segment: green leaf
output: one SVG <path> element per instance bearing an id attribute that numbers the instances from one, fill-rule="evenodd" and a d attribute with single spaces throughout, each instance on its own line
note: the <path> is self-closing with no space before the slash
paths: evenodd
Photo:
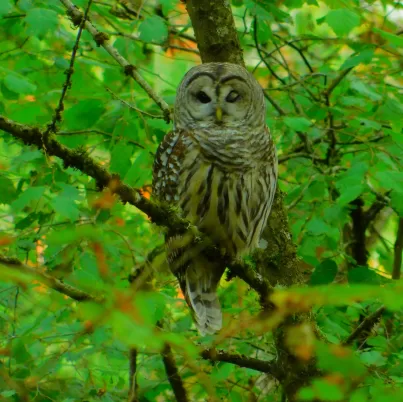
<path id="1" fill-rule="evenodd" d="M 303 117 L 285 117 L 283 120 L 286 125 L 291 128 L 297 131 L 301 131 L 303 132 L 307 130 L 311 125 L 312 123 L 307 119 Z"/>
<path id="2" fill-rule="evenodd" d="M 326 16 L 326 20 L 327 24 L 331 27 L 337 36 L 344 36 L 349 34 L 355 27 L 359 26 L 361 19 L 359 15 L 354 12 L 347 9 L 338 9 L 336 10 L 331 10 Z"/>
<path id="3" fill-rule="evenodd" d="M 140 39 L 146 42 L 155 43 L 163 43 L 167 40 L 168 36 L 168 30 L 167 26 L 165 22 L 161 17 L 155 15 L 147 18 L 140 24 L 139 28 L 140 36 L 139 34 Z"/>
<path id="4" fill-rule="evenodd" d="M 126 109 L 123 114 L 123 115 L 117 122 L 114 128 L 113 132 L 114 138 L 122 138 L 122 140 L 128 140 L 139 141 L 141 136 L 140 135 L 141 129 L 139 125 L 139 118 L 137 113 L 130 109 Z"/>
<path id="5" fill-rule="evenodd" d="M 1 396 L 6 397 L 10 397 L 16 394 L 16 391 L 14 390 L 6 390 L 8 391 L 4 391 L 0 393 Z"/>
<path id="6" fill-rule="evenodd" d="M 392 125 L 396 122 L 400 124 L 400 132 L 403 116 L 403 108 L 400 102 L 395 99 L 387 98 L 384 104 L 379 108 L 377 112 L 377 116 L 381 119 L 390 121 Z"/>
<path id="7" fill-rule="evenodd" d="M 377 172 L 375 175 L 376 179 L 378 180 L 380 185 L 384 188 L 388 190 L 390 189 L 394 190 L 398 192 L 401 192 L 403 187 L 403 172 L 389 171 L 385 171 L 383 172 Z"/>
<path id="8" fill-rule="evenodd" d="M 393 34 L 388 32 L 386 32 L 378 28 L 373 28 L 373 31 L 379 34 L 391 44 L 396 46 L 401 47 L 403 46 L 403 37 L 398 35 Z"/>
<path id="9" fill-rule="evenodd" d="M 170 11 L 175 9 L 175 8 L 177 4 L 177 0 L 159 0 L 159 2 L 161 5 L 164 16 L 167 16 Z"/>
<path id="10" fill-rule="evenodd" d="M 144 151 L 140 151 L 138 155 L 130 169 L 127 173 L 125 178 L 125 182 L 131 186 L 140 187 L 148 181 L 149 183 L 151 179 L 151 171 L 150 167 L 152 163 L 152 158 L 147 150 L 142 150 Z"/>
<path id="11" fill-rule="evenodd" d="M 22 193 L 20 195 L 11 205 L 13 209 L 17 211 L 21 210 L 31 202 L 34 201 L 39 201 L 46 189 L 46 187 L 42 186 L 38 186 L 36 187 L 30 187 L 28 188 Z"/>
<path id="12" fill-rule="evenodd" d="M 360 360 L 354 353 L 342 350 L 337 347 L 335 349 L 330 345 L 319 343 L 316 348 L 318 361 L 318 368 L 325 372 L 340 373 L 344 376 L 348 377 L 354 375 L 361 375 L 365 373 L 365 367 Z"/>
<path id="13" fill-rule="evenodd" d="M 314 379 L 313 382 L 313 387 L 315 390 L 315 394 L 318 400 L 334 401 L 338 401 L 342 400 L 344 395 L 339 386 L 325 380 L 319 379 Z"/>
<path id="14" fill-rule="evenodd" d="M 31 94 L 35 92 L 37 88 L 37 87 L 26 78 L 22 76 L 14 74 L 9 74 L 5 77 L 4 82 L 5 86 L 11 91 L 18 94 Z"/>
<path id="15" fill-rule="evenodd" d="M 377 351 L 367 351 L 369 352 L 364 352 L 360 354 L 360 358 L 363 363 L 367 365 L 377 366 L 377 367 L 385 365 L 387 361 L 387 358 L 383 356 L 381 352 Z"/>
<path id="16" fill-rule="evenodd" d="M 76 221 L 79 216 L 79 211 L 73 199 L 67 197 L 62 194 L 60 194 L 50 201 L 50 203 L 56 212 L 62 216 L 72 221 Z"/>
<path id="17" fill-rule="evenodd" d="M 0 83 L 0 88 L 1 92 L 4 97 L 4 99 L 11 100 L 15 100 L 19 99 L 19 94 L 9 89 L 5 84 L 5 83 L 3 79 Z"/>
<path id="18" fill-rule="evenodd" d="M 377 274 L 372 270 L 366 267 L 358 267 L 348 271 L 348 282 L 352 284 L 380 284 L 387 280 Z"/>
<path id="19" fill-rule="evenodd" d="M 0 175 L 0 204 L 9 204 L 16 199 L 16 190 L 12 181 L 8 178 L 4 176 Z"/>
<path id="20" fill-rule="evenodd" d="M 355 78 L 351 83 L 351 88 L 355 90 L 361 94 L 366 96 L 372 100 L 374 101 L 378 101 L 382 99 L 382 96 L 375 92 L 370 86 L 365 84 L 361 81 L 359 79 Z"/>
<path id="21" fill-rule="evenodd" d="M 12 160 L 13 165 L 25 164 L 27 162 L 31 162 L 37 159 L 39 159 L 43 157 L 43 155 L 41 151 L 37 150 L 32 150 L 24 149 L 21 153 Z"/>
<path id="22" fill-rule="evenodd" d="M 22 230 L 28 227 L 34 222 L 37 220 L 38 220 L 39 214 L 35 212 L 28 215 L 24 218 L 18 221 L 15 226 L 15 229 L 20 230 Z"/>
<path id="23" fill-rule="evenodd" d="M 86 129 L 92 127 L 99 119 L 103 113 L 105 109 L 103 101 L 96 99 L 87 99 L 79 102 L 75 105 L 68 109 L 65 113 L 65 121 L 68 129 L 73 130 Z"/>
<path id="24" fill-rule="evenodd" d="M 271 37 L 272 39 L 272 31 L 269 24 L 265 21 L 263 20 L 258 23 L 257 36 L 258 42 L 262 44 L 266 43 Z"/>
<path id="25" fill-rule="evenodd" d="M 340 196 L 337 200 L 338 204 L 341 206 L 347 205 L 348 204 L 355 199 L 361 195 L 365 188 L 366 187 L 362 184 L 358 184 L 343 188 L 343 190 Z"/>
<path id="26" fill-rule="evenodd" d="M 61 187 L 62 191 L 61 195 L 67 198 L 69 198 L 73 200 L 75 200 L 79 199 L 80 195 L 80 193 L 78 189 L 75 186 L 61 182 L 56 182 L 56 184 L 60 189 Z"/>
<path id="27" fill-rule="evenodd" d="M 215 380 L 220 381 L 224 380 L 230 377 L 231 374 L 234 370 L 234 365 L 227 363 L 220 363 L 215 369 L 212 374 L 212 376 Z"/>
<path id="28" fill-rule="evenodd" d="M 393 191 L 391 194 L 391 205 L 400 217 L 403 217 L 403 191 Z"/>
<path id="29" fill-rule="evenodd" d="M 132 165 L 131 160 L 133 153 L 133 146 L 123 141 L 119 141 L 114 147 L 111 153 L 110 171 L 114 173 L 118 173 L 122 179 L 126 174 Z"/>
<path id="30" fill-rule="evenodd" d="M 13 6 L 11 0 L 1 0 L 0 5 L 0 17 L 7 14 L 12 10 Z"/>
<path id="31" fill-rule="evenodd" d="M 329 231 L 329 227 L 322 219 L 318 218 L 314 218 L 307 224 L 306 229 L 309 232 L 314 235 L 318 235 L 325 234 Z"/>
<path id="32" fill-rule="evenodd" d="M 280 9 L 270 2 L 266 0 L 253 0 L 254 3 L 261 7 L 268 12 L 268 14 L 272 16 L 278 21 L 284 22 L 288 20 L 290 20 L 290 14 Z M 258 13 L 257 11 L 257 15 L 259 15 Z"/>
<path id="33" fill-rule="evenodd" d="M 362 63 L 363 64 L 367 64 L 371 61 L 373 57 L 374 51 L 373 49 L 366 49 L 357 54 L 352 56 L 344 62 L 340 69 L 341 70 L 342 70 L 354 67 Z"/>
<path id="34" fill-rule="evenodd" d="M 310 285 L 323 285 L 331 283 L 334 279 L 338 271 L 337 264 L 333 260 L 327 259 L 329 260 L 325 260 L 318 265 L 313 272 L 310 279 Z"/>
<path id="35" fill-rule="evenodd" d="M 56 30 L 58 23 L 58 14 L 54 11 L 49 9 L 41 8 L 31 8 L 27 13 L 25 20 L 27 24 L 27 34 L 34 35 L 41 39 L 45 36 L 47 32 Z"/>
<path id="36" fill-rule="evenodd" d="M 12 345 L 12 354 L 15 359 L 18 363 L 23 363 L 27 362 L 32 359 L 32 357 L 28 351 L 26 347 L 25 343 L 21 338 L 15 340 Z"/>

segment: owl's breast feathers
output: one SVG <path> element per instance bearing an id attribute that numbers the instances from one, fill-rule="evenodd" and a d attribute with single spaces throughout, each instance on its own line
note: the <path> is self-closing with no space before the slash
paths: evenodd
<path id="1" fill-rule="evenodd" d="M 153 187 L 154 195 L 161 200 L 179 205 L 187 219 L 197 226 L 222 248 L 234 257 L 246 253 L 256 247 L 269 215 L 275 192 L 277 176 L 277 159 L 274 145 L 269 134 L 257 136 L 254 143 L 247 143 L 243 149 L 235 149 L 241 145 L 229 143 L 227 147 L 216 147 L 211 143 L 199 142 L 195 134 L 182 130 L 169 133 L 160 145 L 155 159 L 153 175 Z"/>

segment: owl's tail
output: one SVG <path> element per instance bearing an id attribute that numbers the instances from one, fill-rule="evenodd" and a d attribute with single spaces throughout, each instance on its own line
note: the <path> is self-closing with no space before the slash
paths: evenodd
<path id="1" fill-rule="evenodd" d="M 216 278 L 214 278 L 211 272 L 207 271 L 205 267 L 198 267 L 198 263 L 196 262 L 187 268 L 186 273 L 186 290 L 187 296 L 190 306 L 193 311 L 193 316 L 197 327 L 201 335 L 213 334 L 222 328 L 222 313 L 220 303 L 216 292 L 218 283 Z"/>
<path id="2" fill-rule="evenodd" d="M 222 326 L 222 315 L 220 303 L 217 294 L 217 287 L 225 268 L 210 260 L 203 252 L 205 245 L 201 242 L 195 241 L 194 235 L 189 232 L 182 235 L 171 237 L 167 239 L 167 256 L 170 268 L 178 279 L 186 300 L 192 312 L 192 316 L 201 335 L 212 334 L 220 330 Z"/>

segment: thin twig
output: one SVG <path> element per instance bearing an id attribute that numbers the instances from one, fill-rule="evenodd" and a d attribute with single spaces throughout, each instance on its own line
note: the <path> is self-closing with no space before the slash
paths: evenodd
<path id="1" fill-rule="evenodd" d="M 144 111 L 130 104 L 124 100 L 120 98 L 115 94 L 114 94 L 112 90 L 107 87 L 104 88 L 111 94 L 114 99 L 119 101 L 130 109 L 134 110 L 139 113 L 154 119 L 164 119 L 164 116 L 162 115 L 154 115 Z"/>
<path id="2" fill-rule="evenodd" d="M 394 258 L 392 275 L 392 279 L 396 280 L 400 279 L 401 273 L 402 260 L 403 242 L 403 218 L 399 218 L 398 224 L 398 228 L 397 232 L 396 239 L 394 246 Z"/>
<path id="3" fill-rule="evenodd" d="M 278 112 L 280 116 L 286 116 L 286 113 L 276 101 L 265 91 L 264 90 L 264 95 L 265 97 L 272 105 Z"/>
<path id="4" fill-rule="evenodd" d="M 311 73 L 315 72 L 314 71 L 306 57 L 301 49 L 299 48 L 291 42 L 288 42 L 284 44 L 287 45 L 297 51 L 298 53 L 301 57 L 303 61 Z M 273 35 L 279 39 L 284 39 L 279 35 L 275 34 Z M 281 49 L 279 48 L 281 47 L 277 47 L 277 50 Z"/>
<path id="5" fill-rule="evenodd" d="M 60 131 L 56 134 L 59 136 L 68 136 L 85 134 L 90 133 L 98 134 L 104 136 L 110 137 L 114 137 L 115 136 L 111 133 L 105 132 L 101 130 L 95 129 L 84 129 L 86 130 L 66 131 Z M 145 149 L 145 147 L 141 144 L 133 140 L 126 138 L 125 137 L 125 141 L 134 145 L 140 148 Z"/>
<path id="6" fill-rule="evenodd" d="M 171 111 L 168 104 L 158 95 L 137 71 L 135 66 L 129 63 L 109 42 L 109 35 L 99 31 L 92 23 L 87 20 L 85 23 L 85 28 L 93 37 L 98 46 L 102 46 L 112 57 L 118 64 L 124 68 L 124 73 L 136 81 L 147 93 L 161 109 L 163 111 L 164 117 L 168 123 L 171 119 Z M 72 21 L 75 25 L 79 25 L 81 22 L 84 14 L 69 0 L 60 0 L 63 5 L 67 8 L 67 12 Z"/>
<path id="7" fill-rule="evenodd" d="M 365 212 L 364 217 L 365 231 L 368 226 L 376 217 L 382 209 L 389 205 L 389 201 L 388 197 L 390 193 L 390 191 L 389 191 L 384 194 L 382 194 L 375 192 L 376 198 L 376 199 L 373 204 L 369 207 L 367 211 Z"/>
<path id="8" fill-rule="evenodd" d="M 257 51 L 260 58 L 273 76 L 284 85 L 286 85 L 285 81 L 280 77 L 276 74 L 269 64 L 266 61 L 261 52 L 261 49 L 257 38 L 257 34 L 258 26 L 257 17 L 255 17 L 253 21 L 254 35 L 253 35 L 256 48 Z"/>
<path id="9" fill-rule="evenodd" d="M 67 93 L 68 89 L 70 89 L 72 85 L 72 78 L 74 71 L 74 65 L 77 52 L 79 47 L 79 43 L 85 23 L 87 20 L 91 5 L 93 0 L 89 0 L 83 17 L 80 23 L 75 43 L 71 54 L 69 68 L 65 71 L 66 79 L 62 87 L 62 91 L 61 96 L 59 100 L 58 106 L 56 107 L 54 116 L 53 116 L 52 121 L 48 126 L 47 130 L 45 134 L 46 135 L 51 131 L 56 133 L 56 126 L 57 122 L 61 122 L 62 118 L 62 113 L 64 110 L 64 99 Z"/>
<path id="10" fill-rule="evenodd" d="M 13 318 L 12 325 L 12 336 L 10 337 L 9 348 L 11 351 L 12 349 L 12 343 L 16 335 L 17 319 L 17 310 L 18 300 L 20 289 L 19 285 L 18 287 L 17 285 L 14 300 Z M 13 358 L 11 354 L 10 355 L 8 362 L 8 372 L 11 377 L 11 363 Z"/>
<path id="11" fill-rule="evenodd" d="M 187 52 L 195 54 L 199 56 L 201 54 L 200 53 L 197 49 L 189 48 L 181 46 L 164 43 L 157 43 L 146 41 L 145 41 L 141 39 L 135 35 L 131 34 L 127 34 L 122 32 L 116 31 L 118 32 L 108 32 L 109 35 L 114 36 L 119 36 L 127 38 L 131 40 L 147 44 L 148 45 L 157 46 L 163 48 L 169 48 Z"/>
<path id="12" fill-rule="evenodd" d="M 316 175 L 312 175 L 301 191 L 299 195 L 292 203 L 287 206 L 286 205 L 287 211 L 288 211 L 292 210 L 304 197 L 306 193 L 306 191 L 316 177 Z"/>
<path id="13" fill-rule="evenodd" d="M 352 67 L 342 71 L 342 73 L 332 81 L 327 89 L 325 90 L 324 95 L 326 97 L 330 97 L 330 96 L 333 91 L 337 86 L 343 79 L 353 68 L 354 67 Z"/>
<path id="14" fill-rule="evenodd" d="M 283 163 L 291 159 L 298 158 L 302 158 L 309 159 L 316 162 L 324 163 L 324 160 L 314 155 L 306 153 L 307 152 L 293 152 L 280 156 L 278 159 L 278 163 Z"/>
<path id="15" fill-rule="evenodd" d="M 16 47 L 3 52 L 0 52 L 0 56 L 4 54 L 6 54 L 12 52 L 16 50 L 22 49 L 22 47 L 26 44 L 30 37 L 26 37 L 28 38 L 25 38 L 23 42 L 19 45 Z"/>

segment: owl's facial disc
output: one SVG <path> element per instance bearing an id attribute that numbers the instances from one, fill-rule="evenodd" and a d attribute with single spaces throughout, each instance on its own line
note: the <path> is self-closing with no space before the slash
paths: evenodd
<path id="1" fill-rule="evenodd" d="M 218 84 L 216 92 L 218 93 L 218 105 L 223 109 L 223 120 L 227 125 L 232 123 L 237 124 L 241 121 L 246 121 L 252 101 L 251 98 L 251 91 L 248 85 L 237 77 Z"/>
<path id="2" fill-rule="evenodd" d="M 224 125 L 229 126 L 233 124 L 238 124 L 239 121 L 245 119 L 248 112 L 251 101 L 250 94 L 250 89 L 246 83 L 237 77 L 226 79 L 221 82 L 217 82 L 209 75 L 202 74 L 191 81 L 187 87 L 186 108 L 193 119 L 221 126 Z"/>
<path id="3" fill-rule="evenodd" d="M 216 100 L 216 96 L 214 88 L 214 82 L 211 76 L 205 75 L 201 75 L 193 80 L 186 89 L 186 102 L 185 106 L 192 118 L 198 121 L 208 121 L 214 118 Z"/>

